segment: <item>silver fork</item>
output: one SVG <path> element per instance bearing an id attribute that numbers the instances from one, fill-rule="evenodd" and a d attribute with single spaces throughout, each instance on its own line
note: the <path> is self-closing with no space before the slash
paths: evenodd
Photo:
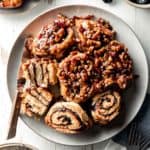
<path id="1" fill-rule="evenodd" d="M 127 148 L 129 150 L 146 150 L 150 144 L 150 137 L 146 138 L 148 137 L 143 137 L 138 129 L 138 124 L 136 121 L 132 123 L 130 127 L 128 138 L 128 144 L 129 144 Z M 149 134 L 150 134 L 150 133 L 146 133 Z"/>
<path id="2" fill-rule="evenodd" d="M 150 144 L 150 137 L 146 138 L 148 137 L 144 137 L 143 140 L 142 139 L 140 146 L 141 144 L 141 150 L 146 150 Z M 148 133 L 146 134 L 150 134 L 150 133 Z"/>
<path id="3" fill-rule="evenodd" d="M 130 150 L 142 150 L 140 149 L 141 147 L 140 148 L 141 139 L 141 135 L 138 130 L 138 127 L 136 122 L 133 122 L 131 125 L 129 132 L 128 139 L 128 145 L 127 149 Z"/>

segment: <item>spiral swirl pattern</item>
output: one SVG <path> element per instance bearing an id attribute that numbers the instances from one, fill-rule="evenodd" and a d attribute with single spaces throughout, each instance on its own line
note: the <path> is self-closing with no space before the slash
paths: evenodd
<path id="1" fill-rule="evenodd" d="M 55 129 L 60 132 L 73 134 L 78 133 L 90 127 L 91 127 L 92 123 L 90 119 L 86 113 L 81 107 L 79 104 L 72 102 L 57 102 L 51 107 L 48 113 L 45 118 L 45 123 L 49 126 Z"/>
<path id="2" fill-rule="evenodd" d="M 100 124 L 105 125 L 112 121 L 117 116 L 118 116 L 120 108 L 120 102 L 121 98 L 119 93 L 115 91 L 110 91 L 100 94 L 96 95 L 92 100 L 93 100 L 92 105 L 93 110 L 91 112 L 93 118 L 95 122 Z"/>

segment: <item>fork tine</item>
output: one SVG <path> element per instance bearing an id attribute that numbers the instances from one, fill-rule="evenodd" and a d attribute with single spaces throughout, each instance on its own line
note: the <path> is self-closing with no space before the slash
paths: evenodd
<path id="1" fill-rule="evenodd" d="M 133 136 L 132 137 L 133 131 L 132 132 L 133 128 L 133 124 L 130 125 L 129 136 L 129 140 L 128 138 L 129 142 L 128 140 L 129 144 L 130 146 L 132 144 L 132 140 Z"/>
<path id="2" fill-rule="evenodd" d="M 130 145 L 133 145 L 134 144 L 135 132 L 135 123 L 132 123 L 130 127 L 129 134 L 129 141 L 128 141 Z"/>
<path id="3" fill-rule="evenodd" d="M 142 148 L 145 143 L 147 139 L 145 138 L 147 137 L 143 137 L 143 139 L 141 141 L 141 146 Z"/>
<path id="4" fill-rule="evenodd" d="M 147 148 L 150 144 L 150 138 L 146 139 L 143 141 L 143 142 L 141 146 L 141 150 L 146 150 Z"/>
<path id="5" fill-rule="evenodd" d="M 134 144 L 137 145 L 138 145 L 138 141 L 139 135 L 137 125 L 135 122 L 135 133 Z"/>
<path id="6" fill-rule="evenodd" d="M 140 148 L 141 135 L 138 129 L 138 124 L 136 122 L 135 126 L 136 125 L 135 138 L 134 137 L 135 142 L 134 142 L 136 146 L 137 150 L 140 150 L 141 146 Z"/>
<path id="7" fill-rule="evenodd" d="M 139 146 L 141 146 L 141 143 L 142 137 L 140 133 L 138 139 Z"/>
<path id="8" fill-rule="evenodd" d="M 139 132 L 137 133 L 139 135 L 137 136 L 137 145 L 138 145 L 139 150 L 141 149 L 141 145 L 140 144 L 141 143 L 141 134 Z M 137 130 L 138 131 L 138 130 Z"/>
<path id="9" fill-rule="evenodd" d="M 143 135 L 143 140 L 142 138 L 141 143 L 142 147 L 145 143 L 147 139 L 150 140 L 150 137 L 144 136 Z M 145 134 L 150 135 L 150 131 L 146 131 L 147 133 Z"/>
<path id="10" fill-rule="evenodd" d="M 128 140 L 129 145 L 131 145 L 132 137 L 132 131 L 131 133 L 133 126 L 132 128 L 132 124 L 131 123 L 129 131 Z"/>
<path id="11" fill-rule="evenodd" d="M 140 132 L 139 131 L 139 127 L 137 127 L 137 143 L 139 147 L 140 150 L 141 137 L 142 137 Z"/>
<path id="12" fill-rule="evenodd" d="M 133 133 L 132 144 L 135 145 L 136 135 L 136 123 L 133 123 Z"/>

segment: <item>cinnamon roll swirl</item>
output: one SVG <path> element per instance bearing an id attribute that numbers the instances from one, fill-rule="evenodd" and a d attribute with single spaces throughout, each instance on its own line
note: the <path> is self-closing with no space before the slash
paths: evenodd
<path id="1" fill-rule="evenodd" d="M 73 101 L 78 103 L 86 101 L 91 95 L 93 91 L 93 88 L 89 81 L 90 79 L 91 72 L 93 68 L 93 63 L 92 61 L 87 54 L 78 52 L 72 52 L 69 56 L 64 59 L 59 65 L 58 74 L 57 74 L 59 79 L 60 85 L 60 91 L 62 96 L 68 101 Z"/>
<path id="2" fill-rule="evenodd" d="M 43 27 L 38 35 L 38 37 L 34 39 L 32 46 L 32 50 L 31 51 L 33 55 L 40 56 L 46 56 L 50 55 L 53 56 L 58 59 L 63 57 L 65 52 L 73 45 L 74 41 L 74 33 L 72 27 L 71 19 L 68 18 L 62 15 L 58 15 L 58 17 L 53 23 L 46 25 Z"/>
<path id="3" fill-rule="evenodd" d="M 86 113 L 80 106 L 79 104 L 72 102 L 57 102 L 51 107 L 48 113 L 45 118 L 45 123 L 49 126 L 55 129 L 60 132 L 71 134 L 79 133 L 80 132 L 90 127 L 91 127 L 92 123 L 90 119 Z"/>
<path id="4" fill-rule="evenodd" d="M 114 37 L 115 33 L 110 24 L 103 19 L 95 20 L 91 17 L 79 18 L 81 17 L 75 17 L 75 27 L 77 35 L 77 40 L 80 50 L 84 51 L 88 51 L 88 52 L 93 50 L 98 49 L 107 44 L 112 40 L 114 39 Z"/>
<path id="5" fill-rule="evenodd" d="M 101 49 L 94 52 L 94 68 L 95 68 L 94 72 L 100 82 L 98 82 L 97 87 L 101 89 L 102 88 L 107 89 L 105 88 L 109 87 L 113 85 L 117 85 L 120 89 L 125 89 L 133 79 L 133 63 L 128 53 L 128 51 L 123 44 L 117 41 L 111 41 L 109 44 Z M 101 71 L 101 76 L 100 74 Z M 101 82 L 102 81 L 104 82 Z"/>
<path id="6" fill-rule="evenodd" d="M 26 89 L 26 90 L 22 92 L 20 96 L 22 101 L 21 104 L 21 113 L 24 114 L 28 115 L 30 117 L 35 116 L 33 117 L 38 117 L 43 116 L 46 112 L 50 103 L 52 102 L 53 95 L 47 90 L 39 87 L 40 88 L 32 88 Z"/>
<path id="7" fill-rule="evenodd" d="M 109 123 L 115 118 L 118 116 L 120 109 L 120 102 L 121 98 L 119 93 L 115 91 L 109 91 L 101 94 L 97 94 L 92 100 L 93 100 L 92 103 L 92 108 L 91 112 L 93 119 L 95 122 L 100 124 L 105 125 Z"/>
<path id="8" fill-rule="evenodd" d="M 22 64 L 22 70 L 23 76 L 26 80 L 26 86 L 29 87 L 34 87 L 38 86 L 39 87 L 43 87 L 47 88 L 49 84 L 50 85 L 55 85 L 57 82 L 57 75 L 56 77 L 57 71 L 57 65 L 56 61 L 51 60 L 47 58 L 33 58 Z"/>

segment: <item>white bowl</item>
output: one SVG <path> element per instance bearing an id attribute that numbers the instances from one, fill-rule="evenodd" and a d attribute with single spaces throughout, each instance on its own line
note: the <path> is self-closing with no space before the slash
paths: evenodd
<path id="1" fill-rule="evenodd" d="M 38 149 L 30 145 L 21 143 L 7 143 L 5 144 L 1 144 L 0 146 L 0 150 L 18 150 L 16 149 L 21 150 L 38 150 Z"/>
<path id="2" fill-rule="evenodd" d="M 139 8 L 150 8 L 150 4 L 137 4 L 129 0 L 125 0 L 131 5 Z"/>

